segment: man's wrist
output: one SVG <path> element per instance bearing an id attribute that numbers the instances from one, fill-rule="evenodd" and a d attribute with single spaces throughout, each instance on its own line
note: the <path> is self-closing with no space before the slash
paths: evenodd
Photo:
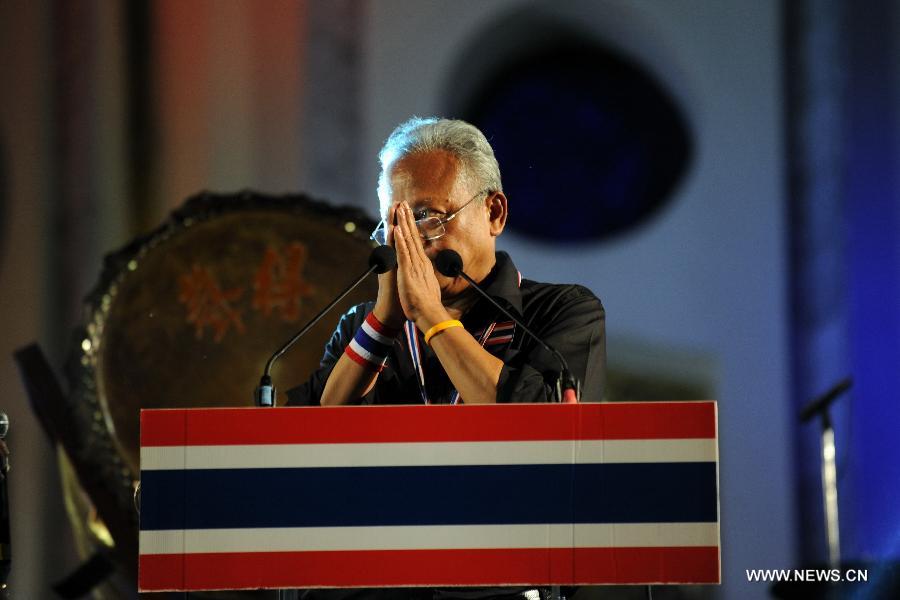
<path id="1" fill-rule="evenodd" d="M 387 310 L 385 310 L 376 303 L 371 312 L 374 317 L 382 324 L 386 327 L 393 330 L 401 330 L 405 320 L 403 317 L 402 313 L 398 316 L 391 316 Z"/>
<path id="2" fill-rule="evenodd" d="M 378 320 L 373 312 L 367 315 L 363 323 L 357 331 L 354 337 L 345 348 L 345 353 L 350 359 L 367 369 L 379 373 L 384 367 L 389 353 L 400 330 L 389 328 Z"/>
<path id="3" fill-rule="evenodd" d="M 442 305 L 432 310 L 422 312 L 416 320 L 415 323 L 417 327 L 420 331 L 425 332 L 438 323 L 449 320 L 453 318 L 445 308 Z"/>

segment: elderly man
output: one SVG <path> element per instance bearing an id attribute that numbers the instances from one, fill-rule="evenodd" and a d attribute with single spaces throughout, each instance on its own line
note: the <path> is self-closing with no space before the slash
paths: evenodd
<path id="1" fill-rule="evenodd" d="M 431 262 L 441 249 L 454 249 L 463 259 L 464 271 L 547 343 L 565 357 L 573 375 L 581 381 L 583 401 L 598 401 L 602 398 L 605 369 L 604 310 L 599 300 L 583 286 L 539 283 L 522 277 L 507 254 L 495 251 L 495 241 L 505 228 L 509 209 L 496 159 L 485 136 L 465 121 L 415 117 L 395 128 L 380 153 L 381 171 L 378 187 L 382 221 L 371 237 L 396 248 L 398 269 L 380 276 L 377 300 L 353 308 L 344 315 L 326 348 L 321 365 L 306 384 L 288 392 L 290 404 L 372 404 L 538 402 L 551 401 L 560 366 L 555 358 L 488 302 L 461 277 L 449 278 L 437 273 Z"/>
<path id="2" fill-rule="evenodd" d="M 351 308 L 342 318 L 326 348 L 320 367 L 304 385 L 288 392 L 289 404 L 373 404 L 543 402 L 552 400 L 560 366 L 555 358 L 476 292 L 463 278 L 447 278 L 436 271 L 431 262 L 442 249 L 454 249 L 462 258 L 465 272 L 567 360 L 572 374 L 582 382 L 582 398 L 587 401 L 601 400 L 605 368 L 604 310 L 599 300 L 583 286 L 539 283 L 522 278 L 507 254 L 495 251 L 495 241 L 505 228 L 509 208 L 492 148 L 479 130 L 465 121 L 414 118 L 400 125 L 389 137 L 380 154 L 382 170 L 377 187 L 383 220 L 372 236 L 376 242 L 393 245 L 397 253 L 397 270 L 380 275 L 377 300 Z M 547 590 L 513 588 L 432 590 L 407 588 L 399 590 L 308 591 L 303 598 L 401 599 L 546 598 Z"/>

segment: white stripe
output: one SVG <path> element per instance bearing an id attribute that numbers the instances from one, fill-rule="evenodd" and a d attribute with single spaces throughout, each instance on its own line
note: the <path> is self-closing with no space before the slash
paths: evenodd
<path id="1" fill-rule="evenodd" d="M 285 528 L 140 531 L 140 554 L 230 552 L 372 550 L 518 548 L 533 548 L 690 547 L 719 545 L 718 523 L 650 523 L 646 524 L 551 524 L 513 525 L 415 526 L 336 527 L 328 528 Z"/>
<path id="2" fill-rule="evenodd" d="M 391 346 L 393 343 L 393 339 L 386 336 L 380 333 L 376 330 L 367 322 L 363 321 L 362 327 L 365 333 L 376 341 L 384 345 Z"/>
<path id="3" fill-rule="evenodd" d="M 496 336 L 500 334 L 507 334 L 506 330 L 513 329 L 515 324 L 511 322 L 505 325 L 495 325 L 491 332 L 491 336 Z M 481 329 L 472 334 L 474 338 L 480 338 L 484 333 L 487 329 Z"/>
<path id="4" fill-rule="evenodd" d="M 411 359 L 417 374 L 420 386 L 420 393 L 422 394 L 424 403 L 428 405 L 428 399 L 425 395 L 424 389 L 424 372 L 421 366 L 421 353 L 418 345 L 418 341 L 415 324 L 407 319 L 405 329 Z"/>
<path id="5" fill-rule="evenodd" d="M 366 360 L 376 365 L 380 365 L 384 363 L 386 357 L 376 355 L 370 352 L 363 347 L 354 339 L 350 341 L 350 346 L 353 350 L 353 351 Z"/>
<path id="6" fill-rule="evenodd" d="M 715 462 L 717 458 L 716 439 L 678 439 L 674 440 L 578 440 L 574 441 L 395 443 L 252 445 L 219 446 L 146 446 L 141 448 L 141 470 L 178 469 L 365 467 L 464 465 L 630 463 L 651 462 Z"/>

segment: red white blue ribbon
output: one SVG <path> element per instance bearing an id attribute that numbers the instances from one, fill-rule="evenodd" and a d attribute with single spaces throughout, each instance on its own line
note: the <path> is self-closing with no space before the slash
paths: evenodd
<path id="1" fill-rule="evenodd" d="M 377 372 L 382 371 L 397 332 L 380 323 L 374 315 L 370 312 L 350 343 L 345 349 L 345 353 L 353 360 L 364 367 Z"/>

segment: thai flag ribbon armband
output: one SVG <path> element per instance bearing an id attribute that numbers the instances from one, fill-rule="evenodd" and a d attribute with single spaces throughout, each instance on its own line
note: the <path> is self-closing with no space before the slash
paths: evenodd
<path id="1" fill-rule="evenodd" d="M 376 372 L 382 371 L 394 340 L 400 331 L 389 328 L 383 324 L 370 311 L 350 343 L 345 349 L 345 353 L 354 361 L 366 368 Z"/>

